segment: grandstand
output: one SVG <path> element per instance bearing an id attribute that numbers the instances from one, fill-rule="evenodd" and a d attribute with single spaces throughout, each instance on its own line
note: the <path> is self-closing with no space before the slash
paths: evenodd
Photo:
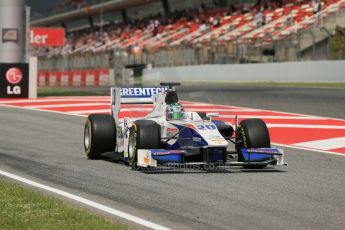
<path id="1" fill-rule="evenodd" d="M 39 70 L 57 70 L 66 69 L 72 70 L 90 68 L 112 68 L 119 66 L 142 64 L 151 64 L 156 67 L 180 66 L 185 65 L 272 62 L 327 59 L 332 57 L 331 41 L 337 24 L 344 29 L 345 23 L 345 0 L 335 0 L 313 1 L 306 0 L 278 1 L 240 1 L 211 1 L 202 0 L 184 1 L 179 0 L 147 1 L 96 0 L 92 1 L 82 0 L 65 0 L 64 2 L 40 15 L 35 12 L 35 17 L 32 21 L 32 26 L 63 26 L 68 34 L 65 46 L 61 48 L 36 48 L 31 51 L 39 57 Z"/>

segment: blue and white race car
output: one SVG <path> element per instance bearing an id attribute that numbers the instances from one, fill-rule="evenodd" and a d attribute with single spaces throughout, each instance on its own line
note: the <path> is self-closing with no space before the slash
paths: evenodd
<path id="1" fill-rule="evenodd" d="M 179 102 L 178 96 L 175 90 L 176 83 L 167 83 L 155 88 L 111 88 L 111 115 L 101 114 L 91 114 L 87 119 L 84 131 L 84 146 L 87 157 L 91 159 L 100 158 L 102 154 L 112 152 L 135 169 L 152 168 L 157 168 L 161 166 L 197 166 L 202 169 L 211 166 L 218 167 L 241 166 L 247 168 L 263 168 L 269 165 L 285 166 L 283 149 L 271 148 L 269 133 L 266 125 L 261 119 L 250 119 L 244 120 L 239 124 L 226 123 L 215 118 L 220 114 L 210 113 L 187 112 Z M 127 118 L 119 119 L 122 104 L 142 104 L 153 103 L 153 110 L 144 117 L 139 119 Z"/>

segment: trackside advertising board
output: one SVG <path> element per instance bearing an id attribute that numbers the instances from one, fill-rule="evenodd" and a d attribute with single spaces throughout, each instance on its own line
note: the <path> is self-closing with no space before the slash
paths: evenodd
<path id="1" fill-rule="evenodd" d="M 0 98 L 29 98 L 29 65 L 25 63 L 5 64 L 0 64 Z"/>
<path id="2" fill-rule="evenodd" d="M 65 30 L 62 28 L 31 28 L 30 31 L 30 45 L 35 46 L 41 46 L 45 47 L 54 46 L 63 46 L 65 41 Z"/>

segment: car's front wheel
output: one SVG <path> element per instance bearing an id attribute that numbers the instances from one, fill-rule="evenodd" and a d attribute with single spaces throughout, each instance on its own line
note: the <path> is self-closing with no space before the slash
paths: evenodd
<path id="1" fill-rule="evenodd" d="M 130 130 L 128 149 L 128 162 L 131 167 L 136 169 L 137 163 L 137 149 L 158 149 L 162 148 L 162 145 L 160 133 L 160 126 L 156 122 L 149 120 L 136 120 L 133 124 Z"/>
<path id="2" fill-rule="evenodd" d="M 270 141 L 269 132 L 267 127 L 265 123 L 260 119 L 248 119 L 242 121 L 239 126 L 236 133 L 236 143 L 235 147 L 238 154 L 238 160 L 243 163 L 245 160 L 242 154 L 241 149 L 246 148 L 244 149 L 255 148 L 270 148 Z M 262 165 L 253 163 L 252 165 L 244 166 L 244 168 L 263 168 L 268 165 Z"/>

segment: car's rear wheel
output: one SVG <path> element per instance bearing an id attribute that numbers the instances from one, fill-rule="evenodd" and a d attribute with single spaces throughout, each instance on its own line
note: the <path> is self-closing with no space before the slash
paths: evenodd
<path id="1" fill-rule="evenodd" d="M 149 120 L 138 120 L 133 123 L 131 128 L 129 137 L 128 154 L 128 162 L 130 166 L 135 169 L 137 168 L 137 149 L 158 149 L 162 148 L 162 145 L 160 133 L 160 126 L 156 122 Z"/>
<path id="2" fill-rule="evenodd" d="M 115 151 L 116 143 L 116 125 L 114 120 L 112 116 L 104 114 L 93 114 L 88 117 L 85 125 L 84 132 L 84 146 L 86 155 L 90 159 L 96 159 L 100 158 L 101 154 L 107 152 L 111 152 Z"/>
<path id="3" fill-rule="evenodd" d="M 236 143 L 235 147 L 238 154 L 238 160 L 243 163 L 245 160 L 242 154 L 241 149 L 246 148 L 246 149 L 253 148 L 270 148 L 270 141 L 269 132 L 267 127 L 265 123 L 260 119 L 248 119 L 242 121 L 239 126 L 236 133 Z M 263 165 L 252 163 L 254 164 L 244 166 L 244 168 L 263 168 L 268 165 Z"/>

